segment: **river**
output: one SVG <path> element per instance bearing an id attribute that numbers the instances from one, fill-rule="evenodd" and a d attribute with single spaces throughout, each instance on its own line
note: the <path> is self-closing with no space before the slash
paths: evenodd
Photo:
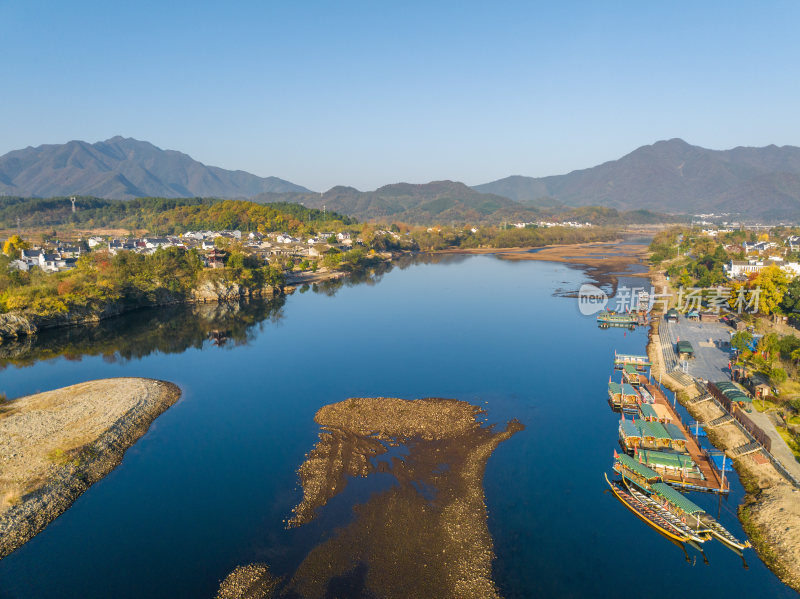
<path id="1" fill-rule="evenodd" d="M 504 597 L 768 597 L 795 597 L 748 549 L 744 560 L 714 541 L 704 545 L 707 562 L 695 549 L 676 546 L 639 521 L 609 494 L 602 473 L 610 473 L 619 420 L 605 401 L 614 352 L 645 353 L 646 330 L 599 329 L 563 291 L 575 290 L 587 279 L 581 271 L 560 264 L 457 255 L 406 263 L 385 273 L 319 289 L 302 289 L 278 304 L 250 303 L 234 314 L 213 306 L 136 312 L 93 328 L 49 332 L 32 344 L 0 346 L 0 390 L 13 397 L 102 377 L 139 376 L 171 380 L 183 388 L 183 398 L 155 421 L 149 432 L 127 452 L 122 465 L 90 489 L 43 532 L 0 563 L 0 599 L 69 598 L 212 598 L 224 578 L 238 565 L 262 561 L 277 576 L 290 577 L 310 552 L 353 519 L 353 508 L 393 484 L 390 475 L 355 480 L 323 508 L 311 524 L 287 529 L 286 521 L 303 496 L 296 471 L 318 439 L 317 409 L 352 397 L 455 398 L 485 408 L 488 420 L 502 425 L 517 418 L 525 428 L 499 444 L 489 458 L 484 478 L 488 523 L 496 555 L 491 576 Z M 737 536 L 745 537 L 734 512 L 744 493 L 734 472 L 730 497 L 690 496 Z"/>

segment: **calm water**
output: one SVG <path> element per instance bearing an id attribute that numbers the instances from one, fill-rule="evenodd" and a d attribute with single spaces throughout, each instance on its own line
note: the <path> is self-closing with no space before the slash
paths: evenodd
<path id="1" fill-rule="evenodd" d="M 614 351 L 644 353 L 645 331 L 601 330 L 578 313 L 576 300 L 552 295 L 556 289 L 577 289 L 585 275 L 558 264 L 502 261 L 489 256 L 457 257 L 390 270 L 378 283 L 353 285 L 323 293 L 295 293 L 281 306 L 247 306 L 238 322 L 227 315 L 204 314 L 198 321 L 185 310 L 139 313 L 90 332 L 60 332 L 43 338 L 54 357 L 36 362 L 36 348 L 16 347 L 15 364 L 0 371 L 0 388 L 12 397 L 101 377 L 142 376 L 174 380 L 185 391 L 182 400 L 162 415 L 113 472 L 86 493 L 42 533 L 0 563 L 0 598 L 213 597 L 221 580 L 237 565 L 262 560 L 278 575 L 290 575 L 310 550 L 351 517 L 351 503 L 365 500 L 370 488 L 356 484 L 309 525 L 287 531 L 284 521 L 302 496 L 295 471 L 318 438 L 313 416 L 321 406 L 355 396 L 453 397 L 484 406 L 493 422 L 519 418 L 527 428 L 499 446 L 489 461 L 484 483 L 497 556 L 494 576 L 505 597 L 617 597 L 621 593 L 661 597 L 795 597 L 749 550 L 746 563 L 716 541 L 704 544 L 709 565 L 696 550 L 679 548 L 647 527 L 605 491 L 616 439 L 617 417 L 608 409 L 605 394 Z M 736 477 L 729 499 L 695 494 L 693 498 L 739 536 L 743 534 L 734 513 L 743 493 Z M 210 329 L 228 330 L 231 339 L 221 347 L 204 339 Z"/>

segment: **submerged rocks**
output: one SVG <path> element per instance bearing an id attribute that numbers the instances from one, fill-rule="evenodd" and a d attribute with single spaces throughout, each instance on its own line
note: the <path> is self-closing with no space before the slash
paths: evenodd
<path id="1" fill-rule="evenodd" d="M 357 478 L 393 476 L 393 484 L 375 491 L 364 501 L 353 506 L 353 519 L 322 537 L 321 542 L 311 550 L 293 574 L 285 579 L 268 597 L 302 598 L 355 596 L 405 599 L 409 597 L 475 599 L 499 598 L 500 592 L 492 578 L 493 543 L 488 527 L 483 485 L 484 466 L 497 446 L 525 427 L 514 419 L 502 427 L 485 423 L 483 410 L 466 402 L 449 399 L 354 398 L 320 408 L 314 419 L 322 427 L 318 441 L 297 471 L 304 495 L 287 524 L 290 528 L 304 526 L 316 519 L 321 509 Z M 238 587 L 244 594 L 269 573 L 261 563 L 237 569 L 224 582 L 217 597 L 260 597 L 265 595 L 225 594 L 235 580 L 241 581 Z"/>
<path id="2" fill-rule="evenodd" d="M 239 566 L 226 577 L 217 592 L 216 599 L 269 599 L 277 588 L 279 580 L 271 575 L 267 566 L 259 563 L 255 563 L 244 566 Z"/>

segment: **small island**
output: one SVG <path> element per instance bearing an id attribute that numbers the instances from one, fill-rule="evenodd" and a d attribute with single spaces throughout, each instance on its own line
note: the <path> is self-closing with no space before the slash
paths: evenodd
<path id="1" fill-rule="evenodd" d="M 487 461 L 497 447 L 525 427 L 514 418 L 502 426 L 485 423 L 485 411 L 469 403 L 453 399 L 429 398 L 413 400 L 382 398 L 354 398 L 322 407 L 314 418 L 321 428 L 318 442 L 297 470 L 304 495 L 287 522 L 289 529 L 306 525 L 315 519 L 320 511 L 354 479 L 389 474 L 396 481 L 388 488 L 375 491 L 365 502 L 353 505 L 354 520 L 336 529 L 309 553 L 291 577 L 281 579 L 271 573 L 267 564 L 256 563 L 236 568 L 220 585 L 217 599 L 264 599 L 272 597 L 312 597 L 335 596 L 344 591 L 377 597 L 480 598 L 501 597 L 492 577 L 494 546 L 488 525 L 483 479 Z"/>
<path id="2" fill-rule="evenodd" d="M 101 479 L 121 462 L 124 452 L 142 436 L 157 417 L 177 401 L 182 392 L 173 383 L 143 378 L 115 378 L 90 381 L 20 398 L 0 404 L 0 453 L 2 464 L 0 471 L 0 558 L 5 557 L 40 532 L 53 520 L 65 511 L 90 486 Z"/>

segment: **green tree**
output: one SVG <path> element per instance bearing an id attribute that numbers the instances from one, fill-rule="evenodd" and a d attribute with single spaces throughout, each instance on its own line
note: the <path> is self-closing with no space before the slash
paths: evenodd
<path id="1" fill-rule="evenodd" d="M 779 337 L 774 333 L 768 333 L 760 339 L 757 345 L 757 351 L 763 354 L 765 358 L 768 362 L 773 359 L 779 348 Z"/>
<path id="2" fill-rule="evenodd" d="M 797 277 L 788 283 L 787 288 L 780 305 L 782 312 L 786 314 L 800 313 L 800 277 Z"/>
<path id="3" fill-rule="evenodd" d="M 784 369 L 779 367 L 768 369 L 768 375 L 773 384 L 777 386 L 782 384 L 787 380 L 788 376 Z"/>
<path id="4" fill-rule="evenodd" d="M 753 340 L 753 335 L 747 330 L 738 332 L 731 338 L 731 346 L 736 349 L 741 353 L 749 352 L 751 347 L 749 347 Z"/>

